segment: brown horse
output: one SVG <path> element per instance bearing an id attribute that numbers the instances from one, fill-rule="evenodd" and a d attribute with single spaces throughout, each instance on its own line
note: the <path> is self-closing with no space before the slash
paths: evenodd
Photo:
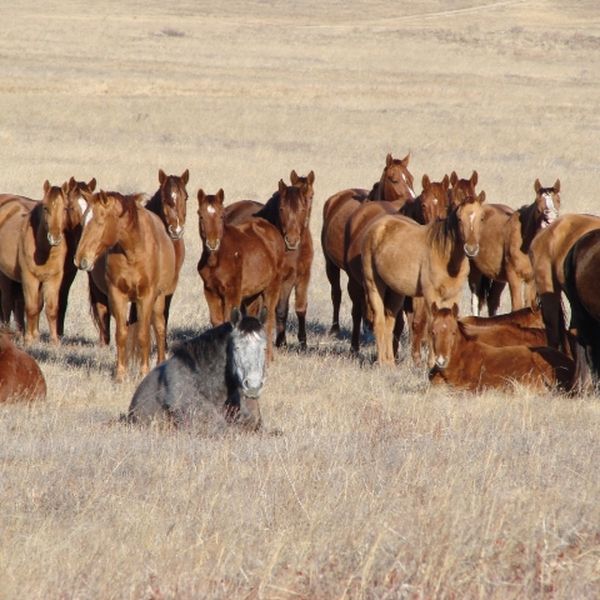
<path id="1" fill-rule="evenodd" d="M 458 320 L 458 305 L 454 304 L 451 308 L 438 308 L 434 302 L 431 307 L 432 317 L 432 339 L 435 358 L 435 365 L 428 376 L 433 384 L 447 383 L 455 387 L 472 391 L 479 391 L 486 388 L 510 389 L 515 381 L 541 391 L 558 386 L 567 391 L 573 388 L 575 376 L 575 365 L 571 359 L 554 349 L 546 347 L 529 347 L 522 345 L 495 347 L 484 343 L 468 333 L 467 327 Z"/>
<path id="2" fill-rule="evenodd" d="M 0 403 L 19 400 L 31 401 L 36 400 L 45 400 L 47 391 L 44 377 L 37 362 L 28 354 L 17 348 L 12 340 L 13 333 L 3 327 L 0 331 Z"/>
<path id="3" fill-rule="evenodd" d="M 346 237 L 346 229 L 349 218 L 366 200 L 377 200 L 389 202 L 393 202 L 395 209 L 399 210 L 406 201 L 416 197 L 413 187 L 413 177 L 408 168 L 410 154 L 402 159 L 394 159 L 390 153 L 386 158 L 386 163 L 379 182 L 374 185 L 370 192 L 365 189 L 349 189 L 338 192 L 329 198 L 325 203 L 323 210 L 323 221 L 321 235 L 321 242 L 325 260 L 326 274 L 331 287 L 331 296 L 333 308 L 333 316 L 330 334 L 339 334 L 339 313 L 341 301 L 340 270 L 345 269 L 345 260 L 347 252 Z"/>
<path id="4" fill-rule="evenodd" d="M 314 172 L 310 172 L 306 178 L 301 178 L 292 170 L 291 179 L 299 185 L 288 186 L 281 180 L 278 185 L 278 189 L 264 206 L 257 202 L 248 200 L 236 202 L 225 208 L 225 219 L 228 224 L 238 225 L 252 218 L 263 218 L 278 229 L 284 241 L 286 249 L 280 293 L 276 311 L 276 347 L 287 345 L 286 328 L 291 292 L 295 290 L 295 308 L 298 320 L 298 339 L 301 347 L 306 348 L 306 324 L 307 294 L 313 255 L 312 238 L 309 227 L 310 209 L 312 204 Z"/>
<path id="5" fill-rule="evenodd" d="M 490 317 L 474 316 L 465 316 L 460 319 L 466 325 L 474 325 L 480 327 L 489 326 L 493 326 L 508 324 L 516 325 L 526 328 L 543 328 L 544 326 L 541 311 L 537 303 L 533 303 L 530 307 L 523 308 L 518 310 Z"/>
<path id="6" fill-rule="evenodd" d="M 224 220 L 224 193 L 221 188 L 216 195 L 206 195 L 201 188 L 198 193 L 199 234 L 203 244 L 203 251 L 197 268 L 204 284 L 204 293 L 208 305 L 212 327 L 224 323 L 234 306 L 246 306 L 259 297 L 269 313 L 266 324 L 267 338 L 267 358 L 272 361 L 273 332 L 276 308 L 279 297 L 285 258 L 285 244 L 277 228 L 264 219 L 251 219 L 239 225 L 231 225 Z"/>
<path id="7" fill-rule="evenodd" d="M 176 284 L 175 255 L 173 245 L 158 217 L 138 204 L 139 196 L 124 196 L 118 193 L 101 191 L 94 194 L 84 193 L 88 206 L 84 215 L 84 224 L 81 238 L 75 256 L 75 264 L 82 270 L 91 271 L 100 256 L 105 263 L 105 282 L 108 294 L 110 311 L 116 322 L 117 363 L 115 376 L 118 381 L 123 379 L 127 366 L 126 340 L 127 336 L 127 310 L 129 301 L 136 303 L 138 320 L 137 338 L 140 354 L 142 375 L 148 371 L 150 348 L 150 326 L 152 322 L 157 344 L 157 363 L 165 360 L 166 332 L 164 313 L 166 295 L 173 294 Z"/>
<path id="8" fill-rule="evenodd" d="M 348 292 L 352 302 L 352 328 L 351 347 L 354 352 L 359 352 L 361 318 L 364 311 L 364 298 L 362 260 L 362 247 L 366 233 L 379 217 L 386 215 L 406 215 L 422 225 L 447 216 L 447 196 L 449 180 L 446 175 L 441 183 L 431 182 L 428 176 L 424 175 L 422 179 L 423 192 L 416 198 L 406 202 L 398 213 L 393 203 L 380 201 L 364 202 L 350 217 L 347 224 L 345 246 L 347 247 L 345 263 L 345 269 L 348 275 Z M 394 329 L 394 353 L 396 352 L 399 338 L 402 332 L 404 323 L 403 316 L 400 311 Z M 416 301 L 416 312 L 420 317 L 420 307 Z M 414 319 L 410 319 L 412 323 L 418 323 Z"/>
<path id="9" fill-rule="evenodd" d="M 494 315 L 499 305 L 500 295 L 507 281 L 511 294 L 512 310 L 517 310 L 531 304 L 535 300 L 536 292 L 533 282 L 533 272 L 528 253 L 531 243 L 536 234 L 550 224 L 557 218 L 560 208 L 560 182 L 558 178 L 552 187 L 542 187 L 537 178 L 534 184 L 536 196 L 531 204 L 523 206 L 515 211 L 503 205 L 490 205 L 497 207 L 495 214 L 489 215 L 484 214 L 482 241 L 480 253 L 472 262 L 472 268 L 469 278 L 473 303 L 473 314 L 479 314 L 484 301 L 487 297 L 489 315 Z"/>
<path id="10" fill-rule="evenodd" d="M 529 250 L 537 293 L 540 299 L 543 317 L 549 346 L 565 351 L 568 346 L 565 334 L 565 321 L 561 303 L 561 293 L 565 285 L 565 277 L 564 266 L 566 256 L 577 240 L 590 231 L 600 228 L 600 217 L 591 215 L 573 214 L 568 214 L 560 217 L 543 229 L 534 237 Z"/>
<path id="11" fill-rule="evenodd" d="M 144 204 L 145 208 L 159 217 L 163 224 L 166 231 L 172 242 L 175 254 L 175 284 L 177 284 L 179 275 L 185 256 L 185 246 L 183 238 L 186 216 L 188 194 L 186 188 L 189 178 L 189 169 L 185 170 L 181 176 L 173 175 L 167 175 L 160 168 L 158 173 L 159 187 L 152 197 Z M 110 341 L 110 315 L 105 279 L 105 261 L 97 261 L 92 271 L 88 273 L 90 298 L 93 318 L 99 332 L 99 340 L 101 345 L 108 345 Z M 168 323 L 172 294 L 168 294 L 165 298 L 165 307 L 164 314 L 166 328 Z M 129 320 L 130 324 L 137 321 L 136 303 L 130 306 Z"/>
<path id="12" fill-rule="evenodd" d="M 480 218 L 485 193 L 481 192 L 477 198 L 466 197 L 458 204 L 453 204 L 446 219 L 422 225 L 404 217 L 384 216 L 371 226 L 365 237 L 362 250 L 362 263 L 368 308 L 373 317 L 373 326 L 377 344 L 378 361 L 384 363 L 394 363 L 392 331 L 396 317 L 404 302 L 405 297 L 423 296 L 428 308 L 434 301 L 443 306 L 456 302 L 467 278 L 469 267 L 467 257 L 476 256 L 479 248 Z"/>
<path id="13" fill-rule="evenodd" d="M 569 300 L 571 308 L 571 327 L 576 330 L 577 342 L 583 347 L 589 367 L 596 379 L 600 376 L 600 296 L 598 292 L 598 282 L 600 278 L 600 229 L 596 229 L 585 234 L 575 242 L 565 258 L 564 265 L 564 279 L 563 289 Z"/>

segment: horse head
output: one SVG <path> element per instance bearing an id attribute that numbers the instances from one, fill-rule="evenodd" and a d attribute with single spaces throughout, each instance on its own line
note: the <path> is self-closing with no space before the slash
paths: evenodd
<path id="1" fill-rule="evenodd" d="M 535 203 L 538 220 L 541 221 L 541 228 L 545 228 L 553 222 L 558 217 L 560 209 L 560 181 L 558 178 L 552 187 L 542 187 L 538 178 L 534 184 L 534 189 L 536 193 Z"/>
<path id="2" fill-rule="evenodd" d="M 47 179 L 43 185 L 44 196 L 41 202 L 43 213 L 43 222 L 46 232 L 47 241 L 52 246 L 57 246 L 63 241 L 63 235 L 66 225 L 67 192 L 68 184 L 64 183 L 61 187 L 57 186 L 52 186 Z"/>
<path id="3" fill-rule="evenodd" d="M 203 243 L 208 252 L 217 252 L 220 246 L 224 231 L 224 191 L 220 188 L 215 195 L 206 195 L 202 189 L 199 189 L 197 194 L 198 202 L 199 228 L 200 236 Z"/>
<path id="4" fill-rule="evenodd" d="M 426 224 L 439 219 L 443 219 L 447 217 L 448 207 L 448 198 L 449 178 L 446 174 L 441 182 L 431 182 L 428 176 L 425 174 L 422 179 L 422 184 L 423 190 L 420 197 L 421 208 L 423 215 L 423 222 Z"/>
<path id="5" fill-rule="evenodd" d="M 458 205 L 453 208 L 458 222 L 458 226 L 460 237 L 463 242 L 463 248 L 466 255 L 471 258 L 475 257 L 479 252 L 479 244 L 481 231 L 482 213 L 482 205 L 485 200 L 485 192 L 483 191 L 477 196 L 473 196 L 465 197 Z"/>
<path id="6" fill-rule="evenodd" d="M 291 170 L 290 179 L 292 185 L 300 188 L 301 191 L 304 196 L 307 209 L 307 221 L 306 226 L 308 226 L 308 221 L 310 217 L 314 195 L 314 188 L 313 186 L 315 178 L 314 171 L 310 171 L 307 176 L 298 176 L 295 170 Z"/>
<path id="7" fill-rule="evenodd" d="M 123 206 L 123 198 L 119 193 L 100 191 L 96 193 L 82 192 L 83 198 L 87 204 L 83 217 L 83 225 L 82 234 L 75 253 L 74 262 L 79 269 L 91 271 L 97 258 L 107 250 L 116 244 L 118 239 L 118 225 L 119 217 L 124 213 Z"/>
<path id="8" fill-rule="evenodd" d="M 267 316 L 267 310 L 264 306 L 258 319 L 253 317 L 245 316 L 243 318 L 238 308 L 233 308 L 230 321 L 233 327 L 228 344 L 227 355 L 227 362 L 229 375 L 238 386 L 241 392 L 239 412 L 235 419 L 254 429 L 260 427 L 261 419 L 258 399 L 265 381 L 266 350 L 267 342 L 264 326 Z"/>
<path id="9" fill-rule="evenodd" d="M 417 197 L 414 191 L 414 180 L 413 176 L 407 168 L 410 160 L 410 152 L 402 159 L 394 159 L 390 153 L 386 157 L 386 163 L 379 184 L 379 199 L 388 201 L 405 200 L 413 200 Z"/>
<path id="10" fill-rule="evenodd" d="M 279 194 L 278 211 L 277 217 L 280 229 L 284 239 L 286 250 L 293 251 L 299 248 L 304 230 L 308 222 L 308 210 L 304 195 L 299 187 L 293 185 L 289 187 L 280 179 L 278 190 Z"/>
<path id="11" fill-rule="evenodd" d="M 458 306 L 455 302 L 451 309 L 447 308 L 438 308 L 434 301 L 431 307 L 431 336 L 433 348 L 435 364 L 439 369 L 445 369 L 449 363 L 459 334 L 458 313 L 459 311 Z"/>
<path id="12" fill-rule="evenodd" d="M 457 206 L 461 204 L 465 198 L 471 198 L 476 196 L 476 192 L 475 188 L 478 181 L 478 173 L 474 170 L 470 178 L 468 179 L 463 179 L 458 177 L 455 171 L 451 172 L 450 181 L 451 187 L 448 194 L 450 205 Z"/>
<path id="13" fill-rule="evenodd" d="M 186 217 L 186 206 L 188 195 L 186 188 L 189 178 L 189 170 L 187 169 L 183 172 L 181 176 L 171 175 L 166 175 L 161 168 L 158 174 L 160 186 L 160 201 L 163 217 L 168 234 L 173 240 L 179 240 L 183 236 Z"/>
<path id="14" fill-rule="evenodd" d="M 96 185 L 96 179 L 92 178 L 89 182 L 81 181 L 76 181 L 74 177 L 71 177 L 68 183 L 67 198 L 67 229 L 72 230 L 83 223 L 83 215 L 87 207 L 87 202 L 82 194 L 85 192 L 90 193 L 94 192 Z"/>

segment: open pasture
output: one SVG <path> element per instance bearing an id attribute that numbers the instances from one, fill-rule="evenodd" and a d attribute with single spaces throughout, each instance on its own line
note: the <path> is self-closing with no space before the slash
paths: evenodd
<path id="1" fill-rule="evenodd" d="M 113 383 L 114 345 L 100 349 L 90 315 L 85 274 L 79 273 L 72 287 L 62 346 L 50 346 L 46 320 L 41 319 L 42 341 L 31 347 L 47 379 L 48 395 L 44 404 L 0 406 L 0 598 L 597 598 L 600 594 L 600 406 L 597 395 L 573 398 L 531 392 L 515 383 L 515 393 L 467 394 L 429 387 L 425 371 L 413 368 L 404 336 L 398 367 L 375 367 L 373 336 L 363 336 L 359 359 L 350 357 L 350 307 L 343 275 L 342 338 L 330 340 L 331 305 L 319 238 L 323 203 L 331 194 L 352 186 L 369 188 L 380 176 L 387 152 L 402 158 L 409 150 L 417 194 L 424 172 L 435 182 L 453 170 L 465 178 L 476 168 L 487 200 L 516 207 L 533 202 L 536 177 L 546 187 L 561 178 L 561 212 L 600 212 L 600 16 L 596 1 L 512 0 L 421 0 L 414 2 L 176 2 L 54 0 L 46 3 L 3 1 L 0 47 L 0 191 L 42 198 L 44 181 L 97 180 L 99 189 L 152 193 L 158 186 L 158 170 L 178 174 L 189 168 L 186 256 L 169 314 L 169 342 L 208 328 L 208 312 L 196 266 L 200 253 L 195 192 L 223 188 L 228 201 L 246 198 L 267 201 L 280 178 L 316 172 L 311 226 L 315 247 L 307 320 L 307 352 L 299 353 L 295 329 L 288 333 L 289 351 L 276 351 L 260 402 L 266 429 L 282 429 L 282 436 L 243 434 L 231 430 L 163 431 L 125 426 L 115 421 L 127 408 L 139 379 Z M 465 285 L 460 314 L 469 314 L 470 298 Z M 505 291 L 501 311 L 510 305 Z"/>

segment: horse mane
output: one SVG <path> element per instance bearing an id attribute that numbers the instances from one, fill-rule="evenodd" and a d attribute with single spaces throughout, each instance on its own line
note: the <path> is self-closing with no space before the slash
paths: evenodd
<path id="1" fill-rule="evenodd" d="M 279 218 L 279 212 L 280 196 L 279 191 L 275 191 L 263 207 L 253 214 L 254 217 L 260 217 L 268 221 L 279 228 L 280 223 Z"/>
<path id="2" fill-rule="evenodd" d="M 263 327 L 259 320 L 257 318 L 248 316 L 244 316 L 240 322 L 237 326 L 238 330 L 243 334 L 259 333 L 262 331 Z"/>
<path id="3" fill-rule="evenodd" d="M 429 225 L 428 240 L 441 254 L 445 253 L 449 248 L 455 244 L 458 225 L 457 211 L 459 207 L 452 207 L 446 218 L 434 221 Z"/>
<path id="4" fill-rule="evenodd" d="M 477 341 L 477 335 L 472 333 L 469 333 L 468 329 L 469 325 L 462 323 L 458 318 L 457 320 L 458 328 L 460 332 L 463 337 L 464 338 L 470 341 Z"/>
<path id="5" fill-rule="evenodd" d="M 117 192 L 111 192 L 110 196 L 116 199 L 120 204 L 122 209 L 119 218 L 126 215 L 130 220 L 135 227 L 139 223 L 138 206 L 136 200 L 139 195 L 137 194 L 127 195 L 123 195 Z"/>

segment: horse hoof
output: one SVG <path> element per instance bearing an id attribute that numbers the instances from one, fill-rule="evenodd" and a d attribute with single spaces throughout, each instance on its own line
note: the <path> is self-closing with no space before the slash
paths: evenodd
<path id="1" fill-rule="evenodd" d="M 332 325 L 328 333 L 329 336 L 339 336 L 340 332 L 340 328 L 339 325 Z"/>

